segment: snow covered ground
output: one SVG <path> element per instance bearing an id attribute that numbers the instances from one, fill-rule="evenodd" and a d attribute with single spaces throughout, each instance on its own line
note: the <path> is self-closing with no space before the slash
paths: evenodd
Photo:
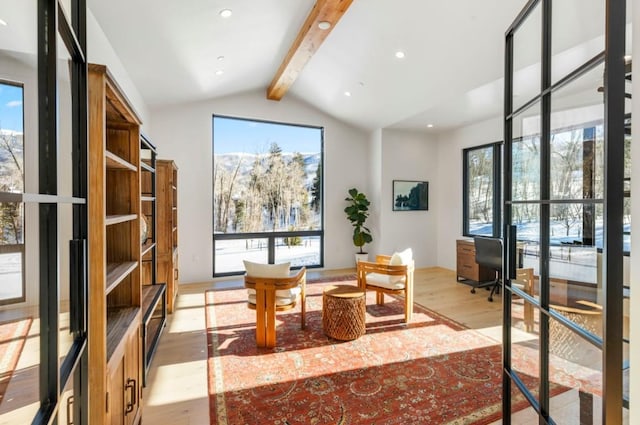
<path id="1" fill-rule="evenodd" d="M 22 276 L 21 253 L 11 253 L 9 254 L 0 254 L 0 300 L 22 297 Z"/>
<path id="2" fill-rule="evenodd" d="M 262 263 L 267 263 L 268 255 L 267 238 L 262 239 L 248 239 L 216 241 L 216 246 L 215 265 L 216 273 L 226 273 L 244 271 L 243 259 L 244 260 Z M 316 265 L 320 263 L 320 237 L 306 237 L 301 239 L 300 245 L 292 245 L 288 246 L 282 242 L 282 238 L 278 238 L 278 243 L 276 244 L 275 257 L 277 263 L 290 262 L 292 267 L 308 265 Z"/>

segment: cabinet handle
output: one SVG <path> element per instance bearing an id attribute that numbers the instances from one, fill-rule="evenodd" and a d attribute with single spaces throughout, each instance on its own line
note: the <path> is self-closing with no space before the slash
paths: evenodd
<path id="1" fill-rule="evenodd" d="M 129 378 L 125 386 L 125 390 L 131 390 L 129 401 L 126 407 L 125 414 L 133 412 L 135 404 L 137 403 L 137 388 L 136 390 L 137 385 L 136 380 Z"/>
<path id="2" fill-rule="evenodd" d="M 72 395 L 68 397 L 67 401 L 67 405 L 66 409 L 67 413 L 67 425 L 73 425 L 73 408 L 74 396 Z"/>
<path id="3" fill-rule="evenodd" d="M 178 280 L 179 278 L 179 272 L 177 268 L 175 269 L 174 270 L 174 280 Z"/>
<path id="4" fill-rule="evenodd" d="M 133 384 L 134 388 L 133 393 L 133 405 L 137 405 L 138 403 L 138 389 L 137 380 L 135 379 L 133 379 Z"/>

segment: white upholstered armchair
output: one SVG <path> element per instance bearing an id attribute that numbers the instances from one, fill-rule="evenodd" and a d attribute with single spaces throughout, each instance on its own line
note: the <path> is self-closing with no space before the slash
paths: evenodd
<path id="1" fill-rule="evenodd" d="M 301 328 L 305 329 L 306 297 L 306 268 L 302 268 L 294 276 L 290 275 L 289 263 L 277 264 L 261 264 L 244 261 L 246 273 L 244 283 L 248 293 L 248 304 L 249 308 L 256 310 L 256 344 L 260 347 L 275 347 L 276 341 L 275 312 L 295 308 L 299 296 L 301 303 Z"/>
<path id="2" fill-rule="evenodd" d="M 357 276 L 358 286 L 363 290 L 376 290 L 376 303 L 380 305 L 384 304 L 384 294 L 388 294 L 403 295 L 405 304 L 405 322 L 409 322 L 412 318 L 413 308 L 413 287 L 414 265 L 411 247 L 403 251 L 395 253 L 391 256 L 385 255 L 376 255 L 376 262 L 361 261 L 357 263 Z"/>

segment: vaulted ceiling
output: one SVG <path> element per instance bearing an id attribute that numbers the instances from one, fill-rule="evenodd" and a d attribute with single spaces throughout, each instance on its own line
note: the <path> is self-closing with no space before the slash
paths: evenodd
<path id="1" fill-rule="evenodd" d="M 393 2 L 386 0 L 201 0 L 178 1 L 158 0 L 87 0 L 90 10 L 146 103 L 152 110 L 167 105 L 211 99 L 256 90 L 265 93 L 282 69 L 288 68 L 284 90 L 276 96 L 295 97 L 341 120 L 363 129 L 404 128 L 434 132 L 501 115 L 503 102 L 504 33 L 527 0 L 405 0 Z M 553 51 L 552 72 L 562 75 L 602 51 L 604 47 L 604 2 L 585 3 L 581 0 L 554 2 Z M 9 24 L 0 25 L 0 48 L 5 54 L 35 64 L 36 40 L 35 3 L 18 0 L 1 0 L 6 7 L 0 7 L 0 19 Z M 518 56 L 516 60 L 515 95 L 525 102 L 539 87 L 540 22 L 532 17 L 530 27 L 518 31 Z M 324 33 L 305 20 L 319 8 L 318 19 L 333 20 L 331 28 Z M 571 89 L 591 91 L 602 85 L 601 74 Z M 298 44 L 301 58 L 287 59 Z M 224 19 L 219 12 L 230 8 L 232 15 Z M 396 58 L 396 52 L 404 52 L 404 58 Z M 627 32 L 630 37 L 630 25 L 627 21 Z"/>
<path id="2" fill-rule="evenodd" d="M 502 111 L 502 78 L 504 70 L 504 33 L 527 0 L 406 0 L 393 2 L 388 0 L 353 0 L 341 19 L 335 24 L 297 76 L 284 96 L 294 96 L 341 120 L 365 129 L 392 127 L 436 131 L 499 115 Z M 89 7 L 148 105 L 153 109 L 164 105 L 209 99 L 252 90 L 267 90 L 315 4 L 315 0 L 200 0 L 178 1 L 156 0 L 88 0 Z M 232 15 L 224 19 L 219 13 L 224 9 L 232 9 Z M 404 58 L 396 58 L 397 51 L 404 52 Z"/>

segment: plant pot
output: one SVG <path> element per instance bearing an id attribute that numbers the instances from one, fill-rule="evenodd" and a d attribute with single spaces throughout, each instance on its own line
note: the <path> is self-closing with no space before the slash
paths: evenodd
<path id="1" fill-rule="evenodd" d="M 355 256 L 355 260 L 357 264 L 360 261 L 368 261 L 368 253 L 356 253 Z"/>

